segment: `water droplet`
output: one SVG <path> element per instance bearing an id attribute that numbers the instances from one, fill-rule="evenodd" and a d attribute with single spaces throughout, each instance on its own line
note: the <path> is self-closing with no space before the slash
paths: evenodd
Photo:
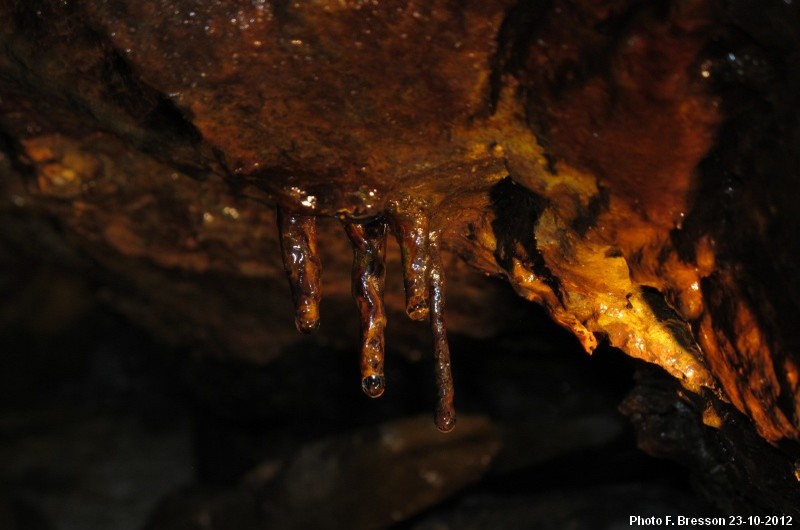
<path id="1" fill-rule="evenodd" d="M 434 419 L 436 427 L 442 432 L 446 433 L 451 431 L 454 429 L 456 422 L 456 416 L 454 408 L 451 406 L 449 407 L 437 407 Z"/>
<path id="2" fill-rule="evenodd" d="M 362 379 L 362 389 L 366 395 L 372 398 L 380 397 L 385 392 L 385 377 L 377 375 L 370 375 Z"/>

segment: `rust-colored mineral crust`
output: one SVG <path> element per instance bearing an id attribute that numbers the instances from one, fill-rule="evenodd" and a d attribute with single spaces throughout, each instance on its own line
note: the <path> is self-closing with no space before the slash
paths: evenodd
<path id="1" fill-rule="evenodd" d="M 769 442 L 800 439 L 796 334 L 776 310 L 750 283 L 763 268 L 743 265 L 747 256 L 734 228 L 716 226 L 705 207 L 727 216 L 739 207 L 718 200 L 708 167 L 719 156 L 718 136 L 731 121 L 722 87 L 732 84 L 725 66 L 735 55 L 724 46 L 741 41 L 744 0 L 727 4 L 714 1 L 626 2 L 339 1 L 189 0 L 68 2 L 0 0 L 0 145 L 11 163 L 1 166 L 11 202 L 58 217 L 74 239 L 106 269 L 129 281 L 137 297 L 119 297 L 117 306 L 177 341 L 191 339 L 218 352 L 267 361 L 293 340 L 283 319 L 269 325 L 265 316 L 279 313 L 275 296 L 252 306 L 254 284 L 268 296 L 284 273 L 271 256 L 282 255 L 296 307 L 296 328 L 308 333 L 320 326 L 321 294 L 339 301 L 346 291 L 341 278 L 323 286 L 324 269 L 342 270 L 345 236 L 323 220 L 338 217 L 355 249 L 353 285 L 362 324 L 362 383 L 369 396 L 381 395 L 385 384 L 383 327 L 398 306 L 413 320 L 431 320 L 438 391 L 437 425 L 444 431 L 454 426 L 453 387 L 444 319 L 444 252 L 455 252 L 482 273 L 505 277 L 520 295 L 543 305 L 557 322 L 574 332 L 589 353 L 604 339 L 632 356 L 661 366 L 691 393 L 733 403 Z M 402 303 L 384 283 L 386 244 L 387 229 L 398 239 L 406 297 Z M 192 283 L 187 274 L 221 279 L 219 286 L 239 282 L 238 294 L 208 288 L 204 307 L 184 301 Z M 748 184 L 742 186 L 752 198 L 752 215 L 766 227 L 780 226 L 780 214 Z M 737 70 L 744 77 L 764 65 L 754 59 Z M 159 312 L 179 315 L 182 326 L 160 320 Z M 463 269 L 455 268 L 451 284 L 465 285 Z M 770 10 L 797 17 L 795 6 Z"/>
<path id="2" fill-rule="evenodd" d="M 317 248 L 316 221 L 314 216 L 291 214 L 278 207 L 278 228 L 280 232 L 281 248 L 283 255 L 284 267 L 287 273 L 296 309 L 295 322 L 299 332 L 309 333 L 317 330 L 320 322 L 319 307 L 321 299 L 321 265 Z"/>
<path id="3" fill-rule="evenodd" d="M 381 218 L 367 223 L 349 223 L 344 227 L 352 243 L 354 251 L 353 266 L 353 296 L 356 301 L 361 319 L 362 337 L 361 356 L 362 388 L 369 397 L 378 397 L 383 394 L 385 387 L 384 364 L 384 329 L 386 325 L 386 315 L 383 298 L 385 282 L 385 259 L 387 232 L 387 225 Z"/>

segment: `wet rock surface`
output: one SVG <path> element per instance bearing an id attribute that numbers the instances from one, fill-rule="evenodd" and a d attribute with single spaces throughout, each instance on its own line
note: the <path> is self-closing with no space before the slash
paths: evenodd
<path id="1" fill-rule="evenodd" d="M 123 0 L 93 3 L 0 1 L 0 237 L 10 279 L 2 281 L 11 301 L 35 306 L 17 279 L 38 270 L 74 270 L 90 282 L 54 283 L 64 289 L 62 300 L 86 289 L 168 344 L 199 355 L 260 366 L 279 363 L 296 351 L 351 351 L 360 343 L 360 377 L 339 376 L 372 396 L 385 395 L 393 385 L 391 366 L 433 357 L 428 404 L 443 432 L 454 428 L 458 356 L 446 336 L 494 340 L 515 327 L 509 323 L 530 317 L 503 287 L 483 275 L 509 282 L 517 296 L 543 306 L 552 319 L 576 336 L 586 353 L 605 343 L 663 369 L 678 383 L 665 392 L 684 406 L 645 385 L 628 405 L 646 449 L 689 462 L 697 451 L 709 490 L 744 498 L 746 506 L 781 509 L 797 500 L 795 463 L 799 457 L 796 200 L 798 5 L 774 0 L 631 2 L 284 2 L 165 0 L 144 5 Z M 664 408 L 689 412 L 677 415 L 675 448 L 660 448 L 648 427 Z M 737 465 L 728 466 L 728 451 L 706 451 L 694 427 L 715 429 L 721 443 L 752 446 L 754 453 L 735 451 Z M 338 388 L 334 381 L 309 379 L 321 360 L 312 356 L 296 368 L 295 383 L 309 393 Z M 39 320 L 40 332 L 80 315 L 81 308 L 55 306 Z M 720 478 L 755 482 L 770 493 L 714 489 Z M 9 328 L 31 325 L 8 309 Z"/>

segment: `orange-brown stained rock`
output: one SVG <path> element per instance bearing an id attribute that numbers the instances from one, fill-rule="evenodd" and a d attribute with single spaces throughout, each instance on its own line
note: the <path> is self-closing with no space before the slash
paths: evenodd
<path id="1" fill-rule="evenodd" d="M 761 436 L 772 441 L 795 437 L 796 428 L 790 420 L 796 414 L 797 392 L 796 387 L 797 365 L 789 357 L 783 366 L 774 364 L 777 359 L 770 343 L 759 326 L 755 316 L 745 300 L 734 296 L 737 287 L 729 271 L 719 271 L 706 283 L 710 308 L 715 310 L 717 315 L 729 312 L 732 326 L 729 330 L 715 323 L 710 312 L 704 315 L 699 325 L 698 339 L 706 354 L 707 361 L 735 406 L 752 418 Z M 792 403 L 793 407 L 786 411 L 780 401 Z M 730 304 L 732 299 L 736 300 L 731 307 L 720 308 L 720 304 Z M 786 388 L 781 384 L 781 379 L 786 381 Z"/>
<path id="2" fill-rule="evenodd" d="M 414 320 L 424 320 L 429 314 L 428 298 L 430 266 L 428 250 L 429 222 L 429 214 L 424 211 L 424 201 L 407 196 L 397 201 L 391 201 L 388 205 L 387 216 L 401 249 L 404 283 L 406 295 L 406 311 L 409 317 Z"/>
<path id="3" fill-rule="evenodd" d="M 440 252 L 439 234 L 435 232 L 430 232 L 428 238 L 428 249 L 430 265 L 429 278 L 429 295 L 430 317 L 434 345 L 435 377 L 438 398 L 435 415 L 435 422 L 438 429 L 444 432 L 449 432 L 455 427 L 456 415 L 454 405 L 454 386 L 451 368 L 449 345 L 447 339 L 444 311 L 445 307 L 445 281 Z"/>
<path id="4" fill-rule="evenodd" d="M 319 307 L 321 296 L 321 265 L 317 248 L 316 219 L 312 216 L 291 214 L 278 207 L 278 226 L 284 265 L 289 281 L 296 309 L 295 323 L 298 330 L 304 333 L 315 332 L 319 327 L 320 320 Z"/>
<path id="5" fill-rule="evenodd" d="M 330 214 L 342 211 L 358 217 L 379 214 L 390 189 L 402 184 L 404 176 L 451 162 L 460 146 L 448 140 L 453 131 L 468 126 L 471 117 L 487 110 L 488 67 L 507 2 L 382 2 L 378 5 L 362 2 L 299 2 L 284 4 L 244 1 L 195 3 L 167 0 L 146 4 L 124 0 L 109 0 L 86 8 L 146 83 L 159 89 L 191 117 L 205 140 L 224 154 L 225 163 L 232 172 L 267 186 L 288 201 L 294 196 L 314 197 L 316 204 L 307 207 L 312 211 Z"/>
<path id="6" fill-rule="evenodd" d="M 0 103 L 3 131 L 20 142 L 20 159 L 35 175 L 38 195 L 85 239 L 102 241 L 126 257 L 144 257 L 165 268 L 231 272 L 248 277 L 273 274 L 262 258 L 275 246 L 264 245 L 261 254 L 230 242 L 247 240 L 243 234 L 274 227 L 259 201 L 273 201 L 301 215 L 337 216 L 367 225 L 388 212 L 405 251 L 407 308 L 412 316 L 423 316 L 420 285 L 432 283 L 423 248 L 426 229 L 488 274 L 504 274 L 522 296 L 541 303 L 591 351 L 603 336 L 631 355 L 661 365 L 693 392 L 707 386 L 748 414 L 767 439 L 797 438 L 797 371 L 790 355 L 778 355 L 740 294 L 733 294 L 733 331 L 720 334 L 703 281 L 720 267 L 712 236 L 696 233 L 692 257 L 672 246 L 694 201 L 697 167 L 713 143 L 721 117 L 718 103 L 700 74 L 700 54 L 725 24 L 717 2 L 512 2 L 270 2 L 161 0 L 149 3 L 111 0 L 79 5 L 48 4 L 40 15 L 19 3 L 0 5 L 0 17 L 15 22 L 2 30 Z M 493 194 L 506 176 L 519 185 L 521 231 L 503 222 Z M 408 213 L 404 201 L 428 210 L 430 219 Z M 74 66 L 59 44 L 71 35 Z M 182 126 L 156 135 L 160 123 L 178 123 Z M 743 374 L 722 365 L 759 367 Z M 435 335 L 441 313 L 431 315 Z M 37 30 L 27 42 L 16 35 Z M 703 335 L 699 349 L 690 331 Z M 41 53 L 50 43 L 53 56 Z"/>
<path id="7" fill-rule="evenodd" d="M 715 2 L 677 2 L 666 8 L 668 15 L 654 5 L 639 9 L 630 0 L 610 6 L 604 4 L 557 2 L 559 8 L 546 13 L 548 21 L 520 72 L 521 83 L 532 88 L 527 106 L 540 122 L 543 142 L 550 154 L 596 176 L 599 184 L 612 188 L 614 199 L 622 201 L 647 223 L 668 230 L 679 224 L 689 207 L 693 173 L 698 163 L 711 147 L 720 118 L 716 102 L 699 80 L 698 57 L 714 34 L 719 9 Z M 581 38 L 569 38 L 568 32 Z"/>
<path id="8" fill-rule="evenodd" d="M 386 385 L 384 370 L 384 330 L 386 326 L 386 315 L 383 298 L 385 279 L 385 259 L 387 231 L 387 224 L 382 218 L 362 224 L 358 223 L 345 223 L 345 230 L 353 246 L 353 261 L 352 292 L 359 311 L 361 322 L 361 382 L 364 393 L 370 397 L 379 397 L 384 393 Z"/>

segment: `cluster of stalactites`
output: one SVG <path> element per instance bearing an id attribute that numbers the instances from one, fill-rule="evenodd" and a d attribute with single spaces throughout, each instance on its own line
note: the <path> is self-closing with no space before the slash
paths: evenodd
<path id="1" fill-rule="evenodd" d="M 384 333 L 386 318 L 383 296 L 385 281 L 385 255 L 387 234 L 390 230 L 398 240 L 401 250 L 406 298 L 406 312 L 414 321 L 429 318 L 433 334 L 437 399 L 435 422 L 440 431 L 450 431 L 455 425 L 454 393 L 444 315 L 445 297 L 445 282 L 440 253 L 439 233 L 432 229 L 424 207 L 409 199 L 390 203 L 385 215 L 364 221 L 343 220 L 345 231 L 352 244 L 354 253 L 352 291 L 361 318 L 361 379 L 363 392 L 372 398 L 383 395 L 386 384 L 384 370 Z M 315 217 L 278 210 L 278 220 L 283 259 L 296 308 L 296 327 L 303 333 L 315 332 L 319 327 L 321 290 L 321 265 L 317 249 Z"/>

